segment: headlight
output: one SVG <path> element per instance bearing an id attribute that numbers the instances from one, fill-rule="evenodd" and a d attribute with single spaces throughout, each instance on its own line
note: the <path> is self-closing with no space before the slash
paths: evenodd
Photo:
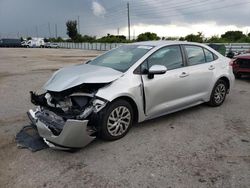
<path id="1" fill-rule="evenodd" d="M 98 112 L 106 106 L 107 103 L 108 102 L 100 99 L 95 99 L 93 102 L 94 112 L 97 113 Z"/>

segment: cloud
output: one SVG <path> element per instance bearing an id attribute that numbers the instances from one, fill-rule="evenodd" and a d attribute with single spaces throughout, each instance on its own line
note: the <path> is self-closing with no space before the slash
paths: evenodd
<path id="1" fill-rule="evenodd" d="M 95 1 L 94 2 L 93 0 L 92 5 L 93 14 L 98 17 L 103 17 L 106 13 L 106 11 L 104 7 L 99 3 Z"/>
<path id="2" fill-rule="evenodd" d="M 127 1 L 129 1 L 130 5 L 131 35 L 135 32 L 135 36 L 146 31 L 156 32 L 159 36 L 185 36 L 186 34 L 195 33 L 202 31 L 206 37 L 213 35 L 222 33 L 226 30 L 241 30 L 245 33 L 250 31 L 250 24 L 249 20 L 250 14 L 250 0 L 239 0 L 235 1 L 229 0 L 195 0 L 191 1 L 183 0 L 137 0 L 125 0 L 74 0 L 74 3 L 68 0 L 25 0 L 25 2 L 18 0 L 0 0 L 0 37 L 16 37 L 18 34 L 24 36 L 36 36 L 36 25 L 40 36 L 46 37 L 50 37 L 48 23 L 50 23 L 52 36 L 55 36 L 55 24 L 57 24 L 57 30 L 58 36 L 67 37 L 65 24 L 67 20 L 76 19 L 80 17 L 81 34 L 86 34 L 96 36 L 102 36 L 108 33 L 113 34 L 117 34 L 117 28 L 120 28 L 120 34 L 128 35 L 127 26 Z M 34 7 L 40 7 L 40 9 L 34 9 Z M 43 13 L 46 8 L 46 14 Z"/>
<path id="3" fill-rule="evenodd" d="M 179 37 L 183 36 L 183 37 L 189 34 L 197 34 L 198 32 L 202 32 L 205 36 L 206 37 L 210 37 L 214 35 L 220 35 L 226 32 L 226 31 L 235 30 L 240 30 L 244 32 L 245 33 L 250 30 L 250 26 L 239 27 L 235 25 L 226 25 L 216 24 L 216 22 L 204 22 L 206 23 L 188 24 L 182 23 L 176 24 L 156 25 L 150 24 L 152 25 L 146 24 L 140 24 L 134 25 L 131 29 L 132 36 L 133 35 L 139 35 L 140 33 L 147 32 L 153 32 L 158 34 L 159 36 L 163 37 Z M 121 27 L 120 33 L 124 35 L 128 35 L 128 32 L 126 27 L 122 28 Z"/>

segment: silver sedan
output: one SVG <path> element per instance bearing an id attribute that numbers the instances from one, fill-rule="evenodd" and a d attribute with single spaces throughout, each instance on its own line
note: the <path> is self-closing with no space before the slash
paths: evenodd
<path id="1" fill-rule="evenodd" d="M 207 103 L 211 106 L 221 106 L 234 83 L 234 76 L 230 64 L 230 60 L 204 44 L 174 41 L 150 41 L 130 44 L 119 47 L 108 52 L 86 63 L 57 70 L 44 86 L 46 92 L 41 94 L 31 93 L 31 102 L 37 106 L 35 110 L 29 110 L 28 115 L 32 123 L 36 125 L 40 135 L 50 147 L 61 149 L 80 148 L 85 146 L 98 136 L 106 140 L 114 140 L 119 139 L 126 135 L 133 123 L 141 122 L 197 105 L 203 103 Z"/>

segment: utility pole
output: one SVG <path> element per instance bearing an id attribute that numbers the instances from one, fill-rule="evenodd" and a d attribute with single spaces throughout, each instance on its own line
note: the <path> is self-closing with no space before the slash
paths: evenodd
<path id="1" fill-rule="evenodd" d="M 78 15 L 78 32 L 80 35 L 80 17 Z"/>
<path id="2" fill-rule="evenodd" d="M 36 36 L 38 39 L 38 26 L 36 24 Z"/>
<path id="3" fill-rule="evenodd" d="M 119 37 L 119 32 L 120 28 L 118 26 L 117 30 L 117 34 Z"/>
<path id="4" fill-rule="evenodd" d="M 128 23 L 128 40 L 130 40 L 130 13 L 129 2 L 127 2 L 127 9 Z"/>
<path id="5" fill-rule="evenodd" d="M 48 24 L 49 37 L 51 38 L 51 34 L 50 21 Z"/>
<path id="6" fill-rule="evenodd" d="M 55 38 L 57 38 L 57 24 L 55 24 Z"/>
<path id="7" fill-rule="evenodd" d="M 29 33 L 27 27 L 26 29 L 26 38 L 30 37 L 29 36 Z"/>

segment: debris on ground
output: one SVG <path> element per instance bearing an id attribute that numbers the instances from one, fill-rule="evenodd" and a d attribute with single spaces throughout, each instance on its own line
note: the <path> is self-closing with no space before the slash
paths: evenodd
<path id="1" fill-rule="evenodd" d="M 32 124 L 30 125 L 25 126 L 20 130 L 19 134 L 18 132 L 15 139 L 18 147 L 19 148 L 26 148 L 32 151 L 33 152 L 48 148 L 48 146 L 39 135 L 37 130 L 35 126 Z"/>

